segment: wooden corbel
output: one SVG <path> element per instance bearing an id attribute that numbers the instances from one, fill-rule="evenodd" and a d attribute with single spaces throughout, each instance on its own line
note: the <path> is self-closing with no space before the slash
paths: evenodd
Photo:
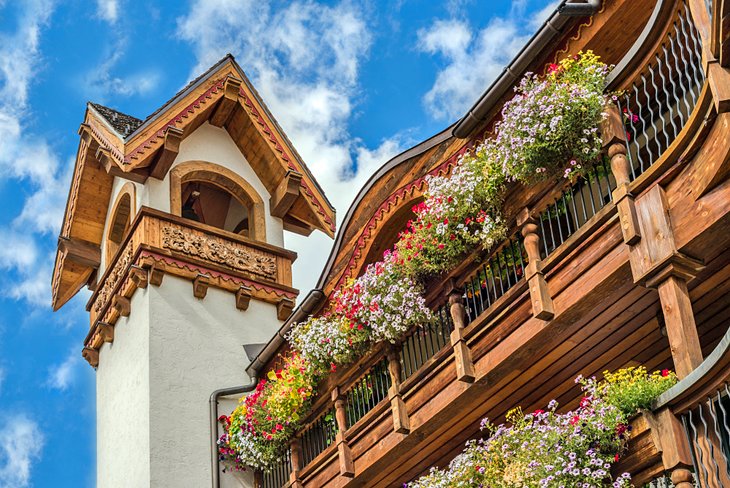
<path id="1" fill-rule="evenodd" d="M 172 165 L 178 153 L 183 134 L 183 130 L 169 125 L 165 130 L 164 137 L 164 142 L 155 161 L 152 165 L 150 172 L 150 176 L 159 180 L 163 180 Z"/>
<path id="2" fill-rule="evenodd" d="M 149 270 L 148 280 L 151 285 L 156 286 L 161 286 L 164 277 L 165 269 L 164 264 L 160 263 L 155 263 Z"/>
<path id="3" fill-rule="evenodd" d="M 198 274 L 196 278 L 193 281 L 193 294 L 196 298 L 203 299 L 207 294 L 207 290 L 210 284 L 211 280 L 210 276 L 203 274 Z"/>
<path id="4" fill-rule="evenodd" d="M 401 367 L 398 352 L 392 347 L 387 351 L 388 369 L 391 379 L 391 385 L 388 391 L 388 397 L 391 404 L 392 418 L 393 420 L 394 432 L 407 435 L 410 431 L 410 422 L 407 410 L 400 391 L 401 379 Z"/>
<path id="5" fill-rule="evenodd" d="M 615 104 L 611 104 L 606 111 L 608 115 L 603 121 L 601 131 L 603 139 L 603 146 L 609 156 L 611 168 L 617 186 L 612 195 L 619 215 L 624 242 L 628 245 L 636 244 L 641 238 L 634 197 L 629 190 L 630 186 L 630 163 L 627 157 L 626 132 L 622 119 L 622 115 Z"/>
<path id="6" fill-rule="evenodd" d="M 130 171 L 125 171 L 120 168 L 112 158 L 110 150 L 100 145 L 97 149 L 95 155 L 101 166 L 107 174 L 139 183 L 144 183 L 149 176 L 146 170 L 141 170 L 137 169 Z"/>
<path id="7" fill-rule="evenodd" d="M 101 251 L 99 246 L 87 241 L 75 238 L 63 237 L 58 237 L 58 248 L 69 260 L 78 264 L 96 269 L 100 266 Z"/>
<path id="8" fill-rule="evenodd" d="M 95 349 L 88 347 L 84 347 L 82 351 L 82 357 L 94 368 L 98 367 L 99 361 L 99 351 Z"/>
<path id="9" fill-rule="evenodd" d="M 289 169 L 278 185 L 270 199 L 270 211 L 272 216 L 283 218 L 287 213 L 294 203 L 299 194 L 299 190 L 301 185 L 302 174 Z"/>
<path id="10" fill-rule="evenodd" d="M 537 233 L 538 226 L 527 208 L 524 208 L 517 217 L 517 224 L 521 229 L 524 240 L 524 246 L 528 256 L 528 263 L 525 269 L 525 277 L 528 283 L 533 312 L 534 317 L 541 320 L 551 320 L 555 314 L 552 299 L 543 273 L 539 247 L 539 237 Z"/>
<path id="11" fill-rule="evenodd" d="M 147 269 L 134 264 L 130 266 L 130 278 L 137 288 L 146 288 L 148 284 L 148 273 Z"/>
<path id="12" fill-rule="evenodd" d="M 467 345 L 464 334 L 466 323 L 466 311 L 463 303 L 462 292 L 451 279 L 447 286 L 448 300 L 450 307 L 450 314 L 453 322 L 454 328 L 450 335 L 450 341 L 454 352 L 457 377 L 458 380 L 468 383 L 474 382 L 475 376 L 474 366 L 470 350 Z"/>
<path id="13" fill-rule="evenodd" d="M 120 316 L 126 317 L 129 316 L 131 308 L 130 299 L 118 294 L 113 296 L 112 301 L 112 308 L 118 312 Z"/>
<path id="14" fill-rule="evenodd" d="M 227 123 L 234 111 L 238 103 L 238 97 L 242 81 L 229 75 L 224 82 L 223 95 L 218 102 L 209 120 L 210 124 L 217 127 L 222 127 Z"/>
<path id="15" fill-rule="evenodd" d="M 242 284 L 237 291 L 235 296 L 236 300 L 236 308 L 243 311 L 247 310 L 249 306 L 252 295 L 252 289 Z"/>
<path id="16" fill-rule="evenodd" d="M 294 300 L 283 296 L 277 304 L 277 318 L 280 320 L 286 320 L 291 314 L 295 305 Z"/>
<path id="17" fill-rule="evenodd" d="M 114 340 L 114 327 L 112 324 L 104 323 L 98 323 L 98 332 L 103 342 L 108 343 L 112 343 Z"/>
<path id="18" fill-rule="evenodd" d="M 355 473 L 354 464 L 352 453 L 348 443 L 345 437 L 345 433 L 347 428 L 345 404 L 345 400 L 338 387 L 336 387 L 331 391 L 332 400 L 335 406 L 335 416 L 338 427 L 335 441 L 337 446 L 340 475 L 347 477 L 354 477 Z"/>
<path id="19" fill-rule="evenodd" d="M 672 411 L 668 408 L 664 408 L 655 413 L 646 410 L 643 414 L 649 425 L 652 439 L 657 449 L 661 453 L 663 465 L 666 471 L 670 472 L 673 483 L 678 488 L 690 488 L 694 486 L 691 471 L 689 471 L 693 464 L 683 427 Z"/>

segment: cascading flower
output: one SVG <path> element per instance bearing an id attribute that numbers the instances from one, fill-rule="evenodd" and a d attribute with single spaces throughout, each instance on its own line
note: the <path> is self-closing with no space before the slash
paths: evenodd
<path id="1" fill-rule="evenodd" d="M 361 324 L 356 324 L 352 319 L 334 314 L 329 314 L 321 317 L 310 317 L 307 321 L 295 324 L 292 328 L 287 338 L 292 347 L 315 366 L 321 372 L 330 371 L 341 365 L 353 362 L 361 354 L 365 351 L 369 337 L 369 329 L 365 329 Z"/>

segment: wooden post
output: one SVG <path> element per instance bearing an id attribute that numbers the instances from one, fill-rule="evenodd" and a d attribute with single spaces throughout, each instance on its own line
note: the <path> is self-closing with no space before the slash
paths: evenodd
<path id="1" fill-rule="evenodd" d="M 354 464 L 351 451 L 345 438 L 345 434 L 347 427 L 345 405 L 344 397 L 340 393 L 339 387 L 335 387 L 332 392 L 332 397 L 335 407 L 335 416 L 338 428 L 336 436 L 336 445 L 337 445 L 340 474 L 347 477 L 354 477 L 355 473 Z"/>
<path id="2" fill-rule="evenodd" d="M 652 440 L 657 450 L 661 453 L 663 465 L 666 471 L 671 473 L 672 480 L 676 487 L 687 488 L 692 488 L 692 474 L 687 468 L 692 466 L 690 450 L 684 430 L 679 420 L 671 410 L 665 407 L 656 412 L 645 411 L 643 415 L 649 426 Z"/>
<path id="3" fill-rule="evenodd" d="M 539 248 L 539 237 L 537 233 L 538 227 L 534 219 L 530 214 L 529 209 L 524 208 L 517 217 L 517 223 L 521 228 L 521 232 L 524 238 L 524 244 L 528 257 L 528 263 L 525 270 L 525 277 L 528 283 L 533 312 L 534 317 L 541 320 L 550 320 L 555 316 L 553 304 L 542 269 L 542 265 Z"/>
<path id="4" fill-rule="evenodd" d="M 302 488 L 303 485 L 299 476 L 302 468 L 301 445 L 299 438 L 295 437 L 290 444 L 290 449 L 291 469 L 289 485 L 292 488 Z"/>
<path id="5" fill-rule="evenodd" d="M 634 197 L 629 191 L 630 183 L 630 164 L 627 157 L 626 134 L 621 114 L 615 105 L 611 104 L 607 109 L 608 116 L 604 121 L 602 126 L 603 144 L 610 159 L 610 164 L 617 186 L 613 193 L 613 197 L 620 219 L 624 242 L 628 245 L 636 244 L 641 239 Z"/>
<path id="6" fill-rule="evenodd" d="M 457 375 L 457 380 L 472 383 L 475 379 L 475 373 L 470 351 L 466 343 L 464 336 L 464 332 L 466 324 L 466 313 L 461 292 L 452 281 L 449 285 L 448 299 L 450 306 L 450 312 L 455 329 L 451 332 L 450 339 L 454 352 Z"/>
<path id="7" fill-rule="evenodd" d="M 391 385 L 388 392 L 388 397 L 390 401 L 394 428 L 395 433 L 406 434 L 410 432 L 410 423 L 406 407 L 400 392 L 401 380 L 401 367 L 398 352 L 394 347 L 390 347 L 387 353 L 388 363 L 388 369 L 391 379 Z"/>

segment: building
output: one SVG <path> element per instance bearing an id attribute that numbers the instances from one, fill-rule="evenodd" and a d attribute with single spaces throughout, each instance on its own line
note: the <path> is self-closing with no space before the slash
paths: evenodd
<path id="1" fill-rule="evenodd" d="M 274 470 L 241 481 L 263 487 L 388 487 L 413 480 L 433 466 L 445 466 L 479 430 L 480 418 L 501 419 L 511 407 L 542 408 L 552 398 L 569 408 L 581 398 L 573 378 L 631 365 L 675 369 L 681 382 L 658 399 L 654 409 L 634 419 L 631 447 L 616 469 L 631 472 L 637 485 L 662 483 L 666 474 L 681 488 L 730 486 L 730 412 L 726 382 L 730 377 L 730 278 L 730 59 L 727 42 L 730 5 L 716 0 L 593 0 L 585 2 L 563 1 L 506 70 L 457 123 L 384 164 L 359 193 L 344 218 L 319 283 L 295 308 L 287 275 L 261 279 L 261 268 L 237 270 L 201 242 L 206 238 L 273 253 L 275 249 L 189 221 L 200 215 L 192 187 L 185 191 L 186 175 L 174 176 L 179 161 L 215 157 L 193 155 L 188 147 L 199 133 L 201 151 L 214 136 L 231 137 L 251 166 L 242 176 L 261 194 L 271 198 L 264 217 L 268 244 L 279 244 L 270 227 L 333 232 L 333 212 L 235 63 L 223 60 L 234 71 L 207 99 L 199 80 L 143 124 L 95 107 L 89 107 L 54 277 L 54 305 L 59 306 L 87 282 L 97 288 L 90 302 L 92 326 L 83 354 L 98 370 L 100 486 L 112 486 L 138 466 L 144 485 L 165 486 L 174 476 L 181 487 L 210 484 L 210 433 L 195 406 L 214 389 L 243 382 L 233 365 L 227 378 L 202 366 L 221 352 L 212 350 L 198 364 L 158 376 L 156 372 L 181 363 L 185 348 L 211 339 L 207 331 L 181 338 L 188 307 L 223 314 L 207 320 L 229 334 L 225 354 L 240 368 L 247 363 L 238 345 L 268 342 L 263 348 L 249 348 L 253 357 L 245 370 L 253 381 L 275 366 L 291 325 L 325 309 L 333 291 L 392 246 L 423 195 L 427 175 L 449 174 L 461 155 L 492 135 L 494 124 L 523 72 L 544 73 L 551 63 L 590 49 L 612 66 L 607 90 L 618 93 L 602 131 L 605 157 L 586 179 L 509 186 L 504 211 L 508 238 L 488 252 L 476 250 L 452 270 L 426 283 L 426 300 L 439 319 L 411 330 L 394 346 L 381 345 L 321 383 L 310 414 L 291 444 L 290 452 Z M 174 428 L 163 419 L 163 405 L 191 406 L 184 422 L 192 438 L 174 445 L 163 435 Z M 266 318 L 266 329 L 229 328 L 232 315 L 214 299 L 248 309 L 239 321 L 247 325 L 252 312 Z M 124 208 L 122 188 L 130 178 L 139 186 L 137 201 L 156 210 Z M 273 177 L 254 161 L 263 148 L 282 162 Z M 126 446 L 145 445 L 121 461 L 105 441 L 123 438 Z M 180 108 L 197 105 L 201 115 L 177 119 L 183 124 L 162 129 Z M 125 354 L 124 339 L 137 324 L 143 336 L 126 339 L 145 346 Z M 219 475 L 213 449 L 213 485 L 240 479 L 230 474 Z M 119 197 L 125 222 L 136 214 L 130 231 L 115 217 Z M 277 250 L 277 271 L 294 257 Z M 132 434 L 124 428 L 141 417 L 147 424 Z M 635 123 L 624 124 L 622 110 L 637 116 Z M 108 196 L 84 209 L 83 203 L 100 194 Z M 277 294 L 254 285 L 275 282 Z M 148 457 L 152 449 L 165 445 L 165 454 Z M 164 316 L 167 325 L 157 333 L 156 318 Z M 249 224 L 248 231 L 256 242 L 261 234 Z M 244 389 L 217 392 L 216 398 Z"/>

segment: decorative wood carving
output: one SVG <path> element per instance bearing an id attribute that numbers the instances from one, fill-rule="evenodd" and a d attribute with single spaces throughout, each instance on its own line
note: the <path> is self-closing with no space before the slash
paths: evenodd
<path id="1" fill-rule="evenodd" d="M 276 259 L 272 256 L 213 236 L 197 235 L 186 231 L 180 227 L 167 225 L 162 228 L 162 244 L 164 248 L 224 265 L 236 270 L 248 272 L 275 281 L 277 272 Z"/>
<path id="2" fill-rule="evenodd" d="M 88 347 L 84 347 L 82 351 L 82 357 L 94 368 L 98 367 L 99 361 L 99 351 Z"/>
<path id="3" fill-rule="evenodd" d="M 525 208 L 520 214 L 517 219 L 517 224 L 522 227 L 521 232 L 524 238 L 524 246 L 528 256 L 528 263 L 525 269 L 525 276 L 528 283 L 534 317 L 541 320 L 551 320 L 555 314 L 553 304 L 542 269 L 542 263 L 539 248 L 539 237 L 537 233 L 538 227 L 535 220 L 530 214 L 529 210 Z"/>
<path id="4" fill-rule="evenodd" d="M 148 274 L 147 270 L 137 265 L 132 265 L 130 268 L 130 278 L 135 284 L 139 288 L 143 289 L 147 287 L 148 281 Z"/>
<path id="5" fill-rule="evenodd" d="M 249 305 L 252 295 L 252 288 L 242 285 L 241 286 L 236 293 L 236 307 L 240 310 L 244 311 L 248 309 Z"/>
<path id="6" fill-rule="evenodd" d="M 280 320 L 286 320 L 291 314 L 293 310 L 295 303 L 291 298 L 284 297 L 277 303 L 277 318 Z"/>
<path id="7" fill-rule="evenodd" d="M 196 298 L 201 299 L 205 298 L 210 281 L 210 277 L 204 274 L 199 274 L 193 281 L 193 294 Z"/>
<path id="8" fill-rule="evenodd" d="M 126 317 L 129 316 L 131 309 L 130 299 L 118 294 L 113 297 L 112 302 L 112 307 L 118 312 L 120 316 Z"/>
<path id="9" fill-rule="evenodd" d="M 94 312 L 97 314 L 108 304 L 114 290 L 126 271 L 132 258 L 132 243 L 128 242 L 125 246 L 124 250 L 120 255 L 111 272 L 104 281 L 96 297 L 93 307 Z"/>
<path id="10" fill-rule="evenodd" d="M 455 329 L 451 332 L 450 341 L 454 351 L 457 376 L 458 380 L 463 382 L 472 383 L 476 378 L 471 352 L 468 347 L 465 340 L 464 333 L 466 322 L 466 312 L 463 303 L 462 293 L 457 289 L 453 288 L 449 295 L 450 312 Z"/>
<path id="11" fill-rule="evenodd" d="M 112 343 L 114 340 L 114 326 L 110 324 L 106 323 L 99 323 L 99 333 L 101 338 L 103 342 L 108 343 Z"/>

